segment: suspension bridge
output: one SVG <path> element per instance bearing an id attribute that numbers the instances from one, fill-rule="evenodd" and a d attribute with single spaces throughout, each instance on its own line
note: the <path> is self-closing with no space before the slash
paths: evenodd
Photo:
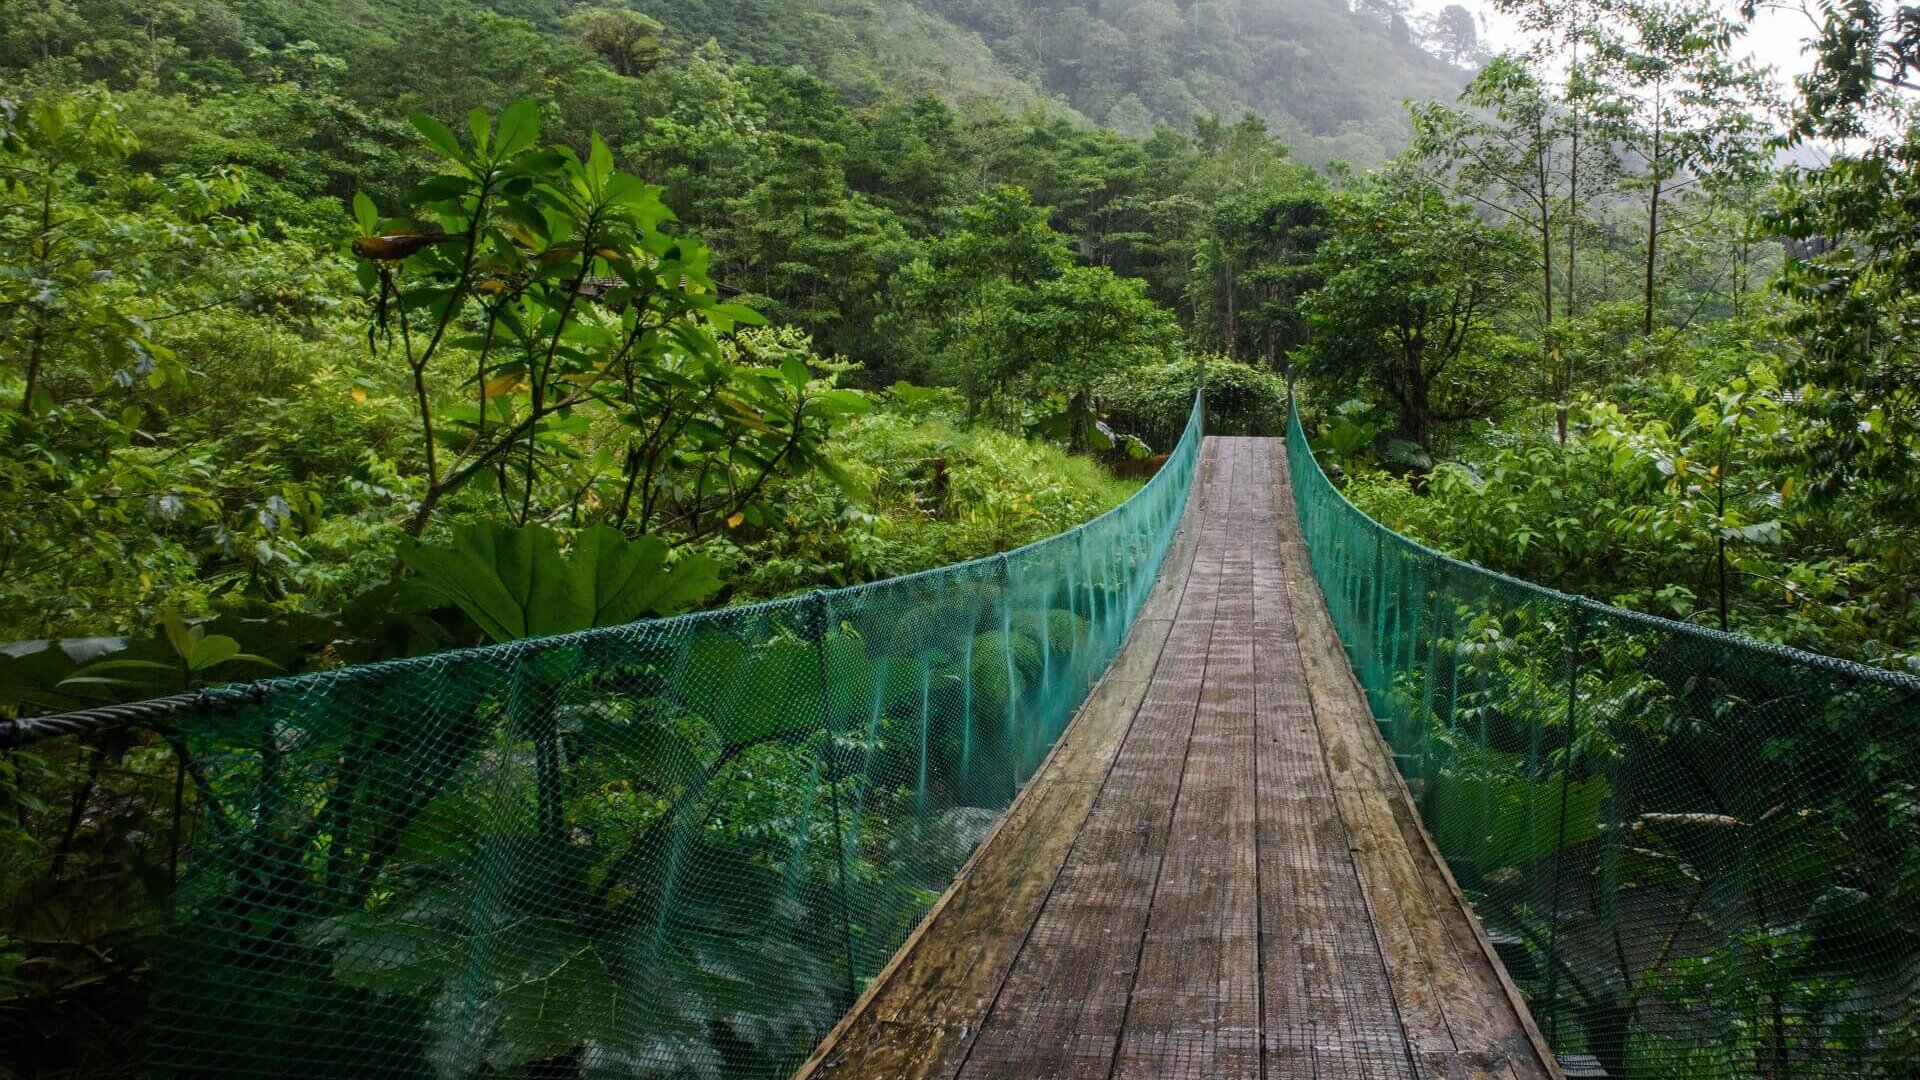
<path id="1" fill-rule="evenodd" d="M 101 1028 L 102 1068 L 168 1077 L 721 1078 L 1645 1078 L 1909 1077 L 1920 1036 L 1920 679 L 1605 606 L 1449 559 L 1366 518 L 1320 471 L 1295 412 L 1286 439 L 1205 438 L 1199 400 L 1184 435 L 1144 488 L 1111 512 L 1040 544 L 921 574 L 773 602 L 0 723 L 13 769 L 63 766 L 87 782 L 43 820 L 69 846 L 97 847 L 87 877 L 22 868 L 10 934 L 45 964 L 60 954 L 35 936 L 104 917 L 125 928 L 97 958 L 111 974 L 45 999 Z M 0 1034 L 19 1046 L 34 1038 L 21 999 L 0 998 Z"/>
<path id="2" fill-rule="evenodd" d="M 1552 1068 L 1530 1017 L 1431 844 L 1355 681 L 1310 574 L 1280 440 L 1208 438 L 1177 542 L 1124 648 L 1051 754 L 928 920 L 799 1075 L 812 1078 L 1035 1077 L 1295 1078 L 1546 1077 Z"/>

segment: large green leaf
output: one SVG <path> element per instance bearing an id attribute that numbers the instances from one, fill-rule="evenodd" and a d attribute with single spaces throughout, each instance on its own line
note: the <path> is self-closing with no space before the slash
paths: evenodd
<path id="1" fill-rule="evenodd" d="M 482 627 L 489 636 L 500 641 L 563 633 L 684 611 L 712 595 L 719 588 L 718 565 L 706 556 L 687 556 L 667 566 L 667 545 L 653 536 L 630 540 L 616 530 L 601 525 L 577 536 L 569 555 L 562 555 L 557 534 L 541 526 L 515 528 L 486 523 L 457 526 L 448 544 L 407 543 L 400 556 L 412 570 L 443 592 Z"/>
<path id="2" fill-rule="evenodd" d="M 595 626 L 615 625 L 648 615 L 666 615 L 688 610 L 711 596 L 720 586 L 718 563 L 705 556 L 687 556 L 666 568 L 667 544 L 651 535 L 630 541 L 615 529 L 603 526 L 587 531 L 576 540 L 572 560 L 576 567 L 591 565 L 594 574 Z"/>
<path id="3" fill-rule="evenodd" d="M 406 917 L 386 917 L 357 912 L 322 921 L 310 932 L 312 944 L 334 947 L 334 976 L 345 985 L 383 993 L 416 993 L 432 989 L 457 971 L 458 951 L 464 943 L 458 929 Z"/>
<path id="4" fill-rule="evenodd" d="M 1451 858 L 1465 859 L 1484 871 L 1522 865 L 1593 840 L 1600 835 L 1599 813 L 1611 789 L 1604 776 L 1570 780 L 1558 774 L 1536 781 L 1507 768 L 1480 766 L 1448 770 L 1433 778 L 1430 790 L 1430 814 L 1443 850 Z"/>
<path id="5" fill-rule="evenodd" d="M 593 939 L 578 930 L 550 920 L 536 919 L 520 923 L 493 942 L 498 954 L 519 969 L 495 999 L 501 1021 L 486 1056 L 489 1064 L 503 1070 L 562 1054 L 581 1044 L 591 1045 L 618 1039 L 621 996 L 619 984 Z"/>
<path id="6" fill-rule="evenodd" d="M 467 156 L 452 130 L 436 118 L 424 113 L 415 112 L 408 115 L 408 120 L 434 150 L 450 162 L 465 164 Z"/>
<path id="7" fill-rule="evenodd" d="M 501 115 L 495 152 L 496 159 L 506 160 L 533 146 L 539 140 L 540 118 L 538 105 L 531 101 L 520 101 L 508 107 Z"/>
<path id="8" fill-rule="evenodd" d="M 113 686 L 100 681 L 72 683 L 72 675 L 84 665 L 126 650 L 128 643 L 124 638 L 98 638 L 44 639 L 0 643 L 0 709 L 12 710 L 59 711 L 123 699 Z"/>

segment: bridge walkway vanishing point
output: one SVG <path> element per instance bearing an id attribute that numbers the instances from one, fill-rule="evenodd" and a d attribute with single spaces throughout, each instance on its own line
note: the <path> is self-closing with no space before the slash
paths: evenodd
<path id="1" fill-rule="evenodd" d="M 1209 438 L 1176 544 L 1127 644 L 1047 760 L 926 920 L 798 1074 L 811 1080 L 1004 1077 L 1327 1078 L 1531 1078 L 1557 1075 L 1541 1038 L 1424 831 L 1350 670 L 1313 581 L 1298 528 L 1281 439 Z"/>

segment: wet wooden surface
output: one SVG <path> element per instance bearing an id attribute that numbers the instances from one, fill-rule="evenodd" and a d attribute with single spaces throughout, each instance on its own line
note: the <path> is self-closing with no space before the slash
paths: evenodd
<path id="1" fill-rule="evenodd" d="M 1422 830 L 1316 593 L 1298 530 L 1279 439 L 1208 439 L 1179 538 L 1126 646 L 1050 757 L 922 927 L 798 1074 L 810 1078 L 1303 1078 L 1535 1078 L 1556 1075 L 1485 940 Z"/>

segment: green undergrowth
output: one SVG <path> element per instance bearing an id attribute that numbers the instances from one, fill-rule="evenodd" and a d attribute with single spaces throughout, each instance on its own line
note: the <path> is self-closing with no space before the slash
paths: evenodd
<path id="1" fill-rule="evenodd" d="M 1056 446 L 984 426 L 969 427 L 952 417 L 884 411 L 856 420 L 833 438 L 833 449 L 870 491 L 870 500 L 851 503 L 829 482 L 811 477 L 791 484 L 782 496 L 785 521 L 763 535 L 717 538 L 702 547 L 722 562 L 735 602 L 761 600 L 800 590 L 843 586 L 929 569 L 1009 550 L 1070 529 L 1126 500 L 1139 483 L 1117 478 L 1097 460 L 1067 453 Z"/>

